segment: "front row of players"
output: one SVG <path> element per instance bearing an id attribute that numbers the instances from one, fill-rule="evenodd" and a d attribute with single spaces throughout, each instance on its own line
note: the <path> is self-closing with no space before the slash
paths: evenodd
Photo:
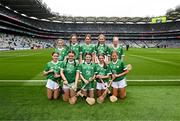
<path id="1" fill-rule="evenodd" d="M 47 85 L 46 83 L 47 91 L 47 95 L 48 99 L 58 99 L 60 91 L 63 95 L 63 100 L 65 101 L 69 101 L 70 104 L 75 104 L 77 100 L 77 97 L 80 96 L 86 99 L 87 103 L 91 105 L 95 103 L 94 94 L 95 80 L 96 82 L 96 88 L 97 102 L 101 104 L 104 100 L 107 94 L 111 95 L 109 99 L 113 102 L 117 101 L 117 97 L 120 97 L 120 99 L 124 99 L 126 96 L 126 88 L 124 88 L 128 85 L 126 83 L 125 76 L 129 71 L 131 69 L 131 65 L 130 64 L 126 66 L 124 64 L 119 58 L 118 60 L 118 53 L 115 51 L 113 51 L 111 56 L 112 60 L 109 64 L 105 64 L 105 57 L 103 54 L 99 54 L 98 57 L 99 62 L 98 64 L 92 63 L 92 56 L 90 53 L 86 53 L 85 56 L 85 60 L 84 62 L 80 64 L 74 59 L 75 55 L 74 51 L 69 51 L 68 53 L 67 60 L 65 61 L 58 61 L 59 54 L 55 52 L 52 53 L 52 61 L 48 62 L 45 68 L 44 73 L 44 74 L 47 78 Z M 77 87 L 81 87 L 80 91 L 77 91 Z M 109 88 L 112 87 L 112 94 Z M 60 87 L 62 84 L 62 90 Z M 61 82 L 62 79 L 63 85 Z"/>

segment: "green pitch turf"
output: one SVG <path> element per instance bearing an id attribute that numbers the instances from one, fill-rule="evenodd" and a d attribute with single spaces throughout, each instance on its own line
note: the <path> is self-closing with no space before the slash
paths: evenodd
<path id="1" fill-rule="evenodd" d="M 0 120 L 18 120 L 16 121 L 27 120 L 77 120 L 79 121 L 84 120 L 126 120 L 153 120 L 170 121 L 180 120 L 180 88 L 177 86 L 129 86 L 127 89 L 127 98 L 123 101 L 119 101 L 112 104 L 108 99 L 102 104 L 96 104 L 92 106 L 87 105 L 84 100 L 78 98 L 78 103 L 75 105 L 71 105 L 67 103 L 62 101 L 62 98 L 58 100 L 53 101 L 49 101 L 45 96 L 46 90 L 44 86 L 0 86 Z"/>
<path id="2" fill-rule="evenodd" d="M 158 80 L 165 79 L 163 80 L 172 79 L 170 80 L 180 79 L 180 49 L 157 49 L 153 48 L 149 49 L 138 49 L 130 48 L 130 50 L 129 51 L 125 51 L 125 62 L 126 64 L 131 63 L 133 67 L 133 69 L 129 75 L 128 74 L 127 79 L 132 80 Z M 44 68 L 44 65 L 51 59 L 51 55 L 52 49 L 48 49 L 44 50 L 31 50 L 9 51 L 1 51 L 0 54 L 0 80 L 41 80 L 45 78 L 42 76 L 42 72 Z"/>

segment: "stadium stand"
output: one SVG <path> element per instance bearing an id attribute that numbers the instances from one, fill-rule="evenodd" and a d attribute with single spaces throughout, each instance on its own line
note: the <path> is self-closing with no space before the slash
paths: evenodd
<path id="1" fill-rule="evenodd" d="M 31 49 L 46 48 L 53 47 L 54 43 L 54 41 L 52 40 L 43 39 L 39 38 L 35 38 L 24 36 L 19 36 L 8 34 L 2 34 L 1 32 L 0 37 L 0 50 L 10 50 L 8 49 L 14 50 L 27 49 Z"/>
<path id="2" fill-rule="evenodd" d="M 111 43 L 113 36 L 118 35 L 124 47 L 127 43 L 132 47 L 142 47 L 146 48 L 155 47 L 180 47 L 179 41 L 180 37 L 180 12 L 178 7 L 172 11 L 168 11 L 166 15 L 167 17 L 167 23 L 159 23 L 151 24 L 151 18 L 145 18 L 137 17 L 133 18 L 125 17 L 120 18 L 118 17 L 76 17 L 60 16 L 54 13 L 52 13 L 50 9 L 39 0 L 27 0 L 25 3 L 21 0 L 10 0 L 8 1 L 4 0 L 0 0 L 0 33 L 13 34 L 15 40 L 16 40 L 16 36 L 20 36 L 30 38 L 34 38 L 40 41 L 40 38 L 45 41 L 49 43 L 51 47 L 55 39 L 60 38 L 67 40 L 72 33 L 76 33 L 78 36 L 78 38 L 81 42 L 84 38 L 85 34 L 91 34 L 92 36 L 93 43 L 96 43 L 97 37 L 101 33 L 105 34 L 108 43 Z M 22 45 L 23 41 L 16 43 L 20 48 L 25 47 L 29 47 L 28 44 Z M 1 48 L 10 46 L 10 45 L 3 43 Z M 13 5 L 14 1 L 17 1 L 17 5 Z M 31 7 L 34 11 L 28 11 Z M 37 9 L 39 5 L 42 9 Z M 53 40 L 50 44 L 48 40 Z"/>

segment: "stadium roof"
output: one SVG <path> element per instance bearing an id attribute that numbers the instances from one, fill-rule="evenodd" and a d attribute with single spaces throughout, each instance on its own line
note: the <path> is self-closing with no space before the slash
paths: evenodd
<path id="1" fill-rule="evenodd" d="M 47 7 L 47 5 L 40 0 L 0 0 L 0 3 L 5 6 L 9 7 L 9 8 L 18 12 L 18 13 L 26 15 L 30 17 L 35 17 L 41 19 L 46 19 L 50 17 L 51 17 L 55 16 L 51 13 L 51 9 Z"/>
<path id="2" fill-rule="evenodd" d="M 33 18 L 34 17 L 40 19 L 45 19 L 50 20 L 55 22 L 72 23 L 127 23 L 131 24 L 136 23 L 151 23 L 151 18 L 147 17 L 90 17 L 85 17 L 79 16 L 75 17 L 69 16 L 62 16 L 57 13 L 53 13 L 50 8 L 48 8 L 46 4 L 41 1 L 43 0 L 0 0 L 0 4 L 1 4 L 8 7 L 16 12 L 16 11 L 21 14 L 21 15 L 26 16 Z M 178 6 L 174 9 L 170 9 L 166 14 L 167 18 L 167 21 L 180 21 L 180 6 Z"/>

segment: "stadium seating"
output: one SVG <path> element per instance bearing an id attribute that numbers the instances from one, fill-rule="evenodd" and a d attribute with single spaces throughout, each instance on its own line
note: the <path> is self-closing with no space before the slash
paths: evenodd
<path id="1" fill-rule="evenodd" d="M 119 36 L 120 40 L 123 42 L 124 46 L 128 44 L 132 47 L 142 47 L 146 48 L 153 47 L 164 47 L 164 45 L 169 45 L 165 47 L 180 47 L 178 43 L 180 43 L 178 41 L 180 38 L 180 21 L 163 23 L 151 24 L 118 24 L 110 23 L 112 24 L 102 23 L 67 23 L 59 22 L 45 21 L 38 19 L 33 19 L 14 12 L 13 10 L 9 9 L 2 5 L 0 5 L 0 18 L 1 16 L 0 25 L 0 32 L 4 32 L 8 33 L 13 34 L 16 36 L 22 36 L 22 38 L 26 36 L 27 36 L 27 38 L 31 37 L 38 38 L 42 38 L 45 40 L 54 40 L 58 38 L 62 38 L 63 39 L 68 40 L 70 36 L 72 33 L 76 33 L 78 35 L 78 39 L 81 41 L 85 40 L 84 39 L 84 35 L 88 33 L 92 35 L 92 39 L 94 44 L 98 41 L 97 40 L 98 35 L 102 33 L 105 34 L 107 42 L 110 43 L 114 35 Z M 12 38 L 11 40 L 11 46 L 10 44 L 6 42 L 2 44 L 1 43 L 1 48 L 7 47 L 10 46 L 21 48 L 29 47 L 27 41 L 19 41 L 21 42 L 16 41 L 16 46 L 12 44 L 14 42 Z M 52 46 L 53 41 L 49 46 Z M 14 40 L 16 40 L 16 37 L 14 37 Z M 172 44 L 172 43 L 176 43 L 177 44 Z"/>

